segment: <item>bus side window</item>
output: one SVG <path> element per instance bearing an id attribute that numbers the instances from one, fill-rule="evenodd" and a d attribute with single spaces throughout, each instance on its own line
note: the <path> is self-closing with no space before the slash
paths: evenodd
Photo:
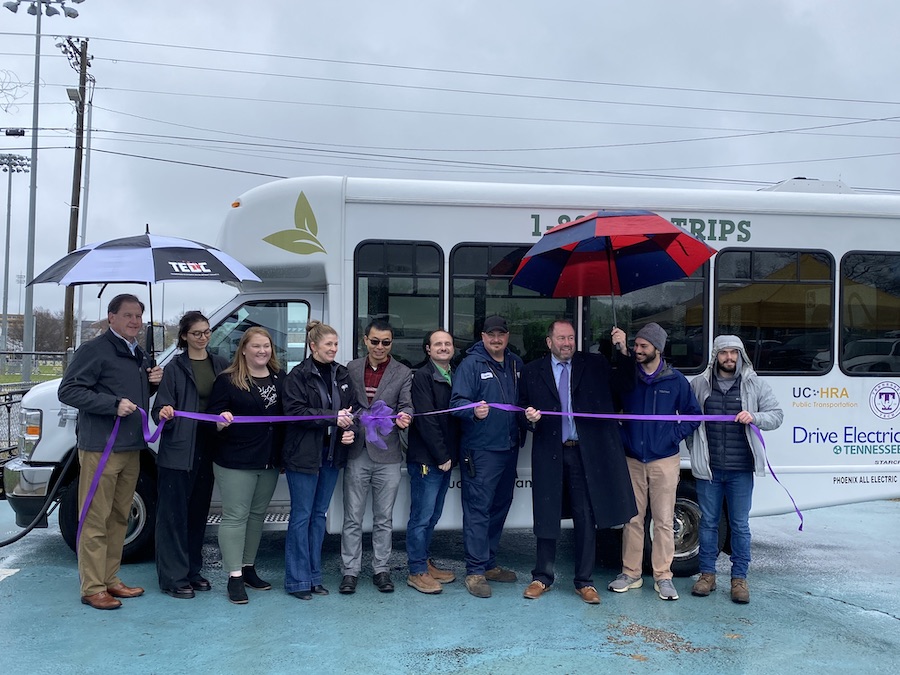
<path id="1" fill-rule="evenodd" d="M 841 262 L 841 304 L 840 323 L 841 333 L 839 366 L 844 372 L 852 376 L 876 375 L 881 376 L 900 373 L 900 254 L 880 251 L 858 252 L 847 253 Z"/>
<path id="2" fill-rule="evenodd" d="M 272 338 L 275 355 L 284 369 L 288 371 L 306 357 L 306 328 L 310 315 L 310 309 L 308 303 L 295 301 L 275 301 L 268 300 L 248 303 L 241 306 L 214 329 L 209 342 L 209 351 L 231 362 L 238 345 L 244 333 L 251 327 L 261 327 L 268 331 Z"/>

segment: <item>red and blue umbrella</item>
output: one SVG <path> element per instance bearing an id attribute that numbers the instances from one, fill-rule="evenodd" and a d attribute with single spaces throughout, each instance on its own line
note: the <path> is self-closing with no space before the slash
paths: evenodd
<path id="1" fill-rule="evenodd" d="M 715 254 L 715 250 L 699 239 L 655 213 L 642 210 L 600 210 L 581 218 L 555 227 L 544 234 L 522 259 L 511 283 L 551 297 L 615 296 L 690 276 Z"/>

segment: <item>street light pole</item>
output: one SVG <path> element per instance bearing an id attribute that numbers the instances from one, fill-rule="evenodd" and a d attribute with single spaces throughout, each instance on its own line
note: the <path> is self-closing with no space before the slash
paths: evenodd
<path id="1" fill-rule="evenodd" d="M 62 7 L 64 15 L 69 18 L 75 18 L 79 15 L 76 10 L 65 5 L 65 0 L 9 0 L 2 5 L 15 14 L 18 10 L 19 5 L 24 2 L 29 5 L 27 12 L 36 15 L 34 80 L 33 85 L 33 105 L 31 145 L 31 177 L 29 193 L 29 210 L 26 257 L 26 277 L 28 284 L 25 289 L 25 305 L 23 313 L 23 349 L 22 368 L 22 380 L 27 382 L 31 380 L 32 370 L 32 356 L 35 346 L 33 311 L 33 289 L 30 283 L 34 276 L 34 262 L 36 219 L 39 119 L 40 59 L 41 35 L 41 19 L 44 12 L 53 17 L 61 12 L 52 5 L 58 4 Z M 70 0 L 77 5 L 84 0 Z"/>
<path id="2" fill-rule="evenodd" d="M 6 241 L 4 261 L 3 297 L 2 302 L 2 348 L 0 356 L 0 374 L 6 374 L 9 324 L 8 317 L 9 261 L 10 255 L 11 221 L 11 210 L 12 178 L 14 173 L 28 172 L 28 158 L 20 155 L 4 154 L 0 156 L 0 165 L 3 171 L 9 173 L 8 184 L 6 230 Z"/>

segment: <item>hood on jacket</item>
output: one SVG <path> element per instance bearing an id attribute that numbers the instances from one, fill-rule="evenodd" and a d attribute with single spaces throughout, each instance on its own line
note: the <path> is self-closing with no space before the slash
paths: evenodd
<path id="1" fill-rule="evenodd" d="M 718 353 L 723 350 L 734 349 L 738 349 L 738 356 L 735 375 L 736 377 L 742 374 L 756 374 L 742 341 L 737 335 L 720 335 L 715 338 L 713 344 L 710 361 L 706 370 L 703 375 L 706 379 L 710 379 L 715 373 L 714 370 L 717 365 L 717 361 Z"/>

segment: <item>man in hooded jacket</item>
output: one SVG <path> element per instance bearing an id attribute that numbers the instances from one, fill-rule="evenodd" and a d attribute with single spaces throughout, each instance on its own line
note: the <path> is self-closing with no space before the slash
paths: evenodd
<path id="1" fill-rule="evenodd" d="M 691 457 L 692 474 L 695 478 L 701 512 L 700 535 L 700 577 L 691 590 L 694 596 L 707 597 L 716 587 L 716 561 L 719 552 L 718 537 L 723 501 L 727 504 L 727 513 L 731 535 L 731 600 L 743 604 L 749 602 L 749 591 L 746 579 L 751 558 L 749 516 L 755 474 L 764 477 L 766 464 L 763 443 L 749 425 L 753 424 L 762 431 L 777 429 L 783 421 L 783 412 L 769 385 L 758 376 L 751 364 L 741 339 L 733 335 L 720 335 L 714 341 L 710 362 L 705 372 L 691 382 L 691 387 L 705 414 L 734 416 L 734 422 L 703 422 L 686 441 Z"/>

